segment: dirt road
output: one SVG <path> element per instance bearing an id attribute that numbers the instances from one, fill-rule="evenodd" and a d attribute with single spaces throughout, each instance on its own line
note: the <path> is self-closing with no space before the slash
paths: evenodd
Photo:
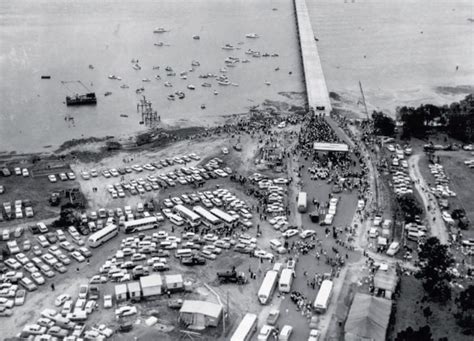
<path id="1" fill-rule="evenodd" d="M 432 194 L 428 192 L 428 186 L 419 169 L 419 164 L 420 154 L 415 154 L 408 159 L 410 177 L 414 180 L 414 185 L 419 194 L 422 199 L 426 214 L 426 218 L 431 229 L 431 235 L 437 237 L 442 244 L 448 244 L 449 236 L 438 205 L 436 203 L 435 198 Z"/>

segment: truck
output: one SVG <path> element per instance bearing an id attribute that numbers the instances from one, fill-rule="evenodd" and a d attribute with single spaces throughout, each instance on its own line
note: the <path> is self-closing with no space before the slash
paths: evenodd
<path id="1" fill-rule="evenodd" d="M 247 282 L 247 278 L 243 272 L 238 272 L 234 270 L 229 271 L 217 272 L 217 277 L 219 281 L 220 284 L 231 283 L 244 284 Z"/>
<path id="2" fill-rule="evenodd" d="M 307 196 L 306 192 L 300 192 L 298 195 L 297 205 L 298 209 L 298 212 L 303 213 L 305 213 L 307 210 Z"/>

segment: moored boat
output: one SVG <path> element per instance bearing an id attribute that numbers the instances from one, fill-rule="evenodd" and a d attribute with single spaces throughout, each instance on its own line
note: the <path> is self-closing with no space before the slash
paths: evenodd
<path id="1" fill-rule="evenodd" d="M 162 27 L 159 27 L 154 29 L 153 33 L 164 33 L 168 31 Z"/>
<path id="2" fill-rule="evenodd" d="M 172 84 L 169 82 L 165 82 L 164 85 L 166 87 L 172 87 Z"/>
<path id="3" fill-rule="evenodd" d="M 227 50 L 233 50 L 235 47 L 232 45 L 227 43 L 227 45 L 226 43 L 223 47 L 222 45 L 222 49 Z"/>
<path id="4" fill-rule="evenodd" d="M 256 33 L 248 33 L 247 35 L 246 33 L 246 38 L 253 38 L 251 39 L 259 38 L 259 35 Z"/>
<path id="5" fill-rule="evenodd" d="M 213 86 L 209 83 L 205 82 L 206 83 L 202 83 L 201 86 L 204 87 L 209 87 Z"/>
<path id="6" fill-rule="evenodd" d="M 175 95 L 173 94 L 171 94 L 167 96 L 167 99 L 170 100 L 174 101 L 175 99 Z"/>
<path id="7" fill-rule="evenodd" d="M 191 84 L 186 87 L 191 90 L 195 90 L 195 86 Z"/>

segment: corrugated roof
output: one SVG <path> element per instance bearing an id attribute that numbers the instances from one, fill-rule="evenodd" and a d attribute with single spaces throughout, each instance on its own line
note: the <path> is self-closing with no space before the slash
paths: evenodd
<path id="1" fill-rule="evenodd" d="M 391 311 L 392 301 L 365 294 L 357 293 L 354 298 L 344 327 L 345 335 L 345 340 L 365 340 L 384 341 L 386 338 L 386 333 Z"/>
<path id="2" fill-rule="evenodd" d="M 214 318 L 218 318 L 221 313 L 222 313 L 223 307 L 222 305 L 210 302 L 205 301 L 193 300 L 185 300 L 180 310 L 180 313 L 196 313 L 206 315 Z"/>
<path id="3" fill-rule="evenodd" d="M 141 289 L 139 282 L 131 282 L 127 284 L 129 292 L 131 292 L 140 291 Z"/>
<path id="4" fill-rule="evenodd" d="M 181 274 L 176 274 L 172 275 L 165 275 L 165 281 L 167 284 L 178 283 L 183 282 L 183 279 Z"/>
<path id="5" fill-rule="evenodd" d="M 153 275 L 145 276 L 144 276 L 140 278 L 140 282 L 142 289 L 145 288 L 157 286 L 161 286 L 162 284 L 162 280 L 160 275 L 154 274 Z"/>
<path id="6" fill-rule="evenodd" d="M 374 284 L 375 288 L 386 290 L 394 291 L 397 284 L 397 276 L 395 270 L 396 269 L 390 268 L 386 271 L 377 271 L 377 272 L 374 277 Z"/>
<path id="7" fill-rule="evenodd" d="M 126 294 L 127 292 L 127 285 L 125 284 L 117 284 L 119 285 L 115 285 L 115 294 L 117 295 Z"/>

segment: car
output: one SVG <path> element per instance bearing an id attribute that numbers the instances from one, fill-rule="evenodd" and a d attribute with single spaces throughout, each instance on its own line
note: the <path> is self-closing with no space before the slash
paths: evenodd
<path id="1" fill-rule="evenodd" d="M 272 309 L 271 309 L 268 316 L 267 317 L 266 321 L 268 325 L 273 326 L 275 325 L 280 315 L 280 311 L 278 309 L 274 308 Z"/>
<path id="2" fill-rule="evenodd" d="M 31 262 L 28 263 L 24 265 L 25 270 L 29 272 L 30 273 L 38 272 L 40 270 Z"/>
<path id="3" fill-rule="evenodd" d="M 13 312 L 12 309 L 8 308 L 4 306 L 0 306 L 0 317 L 7 317 L 11 316 Z"/>
<path id="4" fill-rule="evenodd" d="M 258 258 L 267 259 L 272 260 L 274 258 L 273 254 L 270 253 L 263 250 L 255 250 L 254 252 L 254 256 Z"/>
<path id="5" fill-rule="evenodd" d="M 108 281 L 107 277 L 99 275 L 95 275 L 90 279 L 89 284 L 97 284 L 106 283 Z"/>
<path id="6" fill-rule="evenodd" d="M 62 253 L 61 253 L 57 255 L 57 259 L 63 264 L 65 265 L 69 265 L 71 262 L 70 258 L 65 255 Z"/>
<path id="7" fill-rule="evenodd" d="M 29 262 L 29 260 L 24 253 L 19 253 L 15 255 L 15 256 L 18 261 L 19 262 L 23 265 L 24 265 Z"/>
<path id="8" fill-rule="evenodd" d="M 291 336 L 293 331 L 293 327 L 289 325 L 284 325 L 280 332 L 279 337 L 278 335 L 278 340 L 284 341 L 288 341 L 289 340 Z"/>
<path id="9" fill-rule="evenodd" d="M 67 272 L 67 269 L 62 263 L 58 262 L 54 264 L 53 267 L 56 271 L 60 273 L 64 273 Z"/>
<path id="10" fill-rule="evenodd" d="M 34 282 L 39 285 L 41 285 L 45 283 L 45 279 L 44 278 L 40 273 L 41 272 L 35 272 L 31 274 L 31 277 Z"/>
<path id="11" fill-rule="evenodd" d="M 78 262 L 83 262 L 85 261 L 85 257 L 78 251 L 74 251 L 70 253 L 70 256 L 76 260 Z"/>
<path id="12" fill-rule="evenodd" d="M 68 172 L 67 175 L 68 179 L 71 180 L 75 180 L 76 178 L 75 174 L 72 172 Z"/>
<path id="13" fill-rule="evenodd" d="M 29 172 L 27 168 L 23 168 L 22 171 L 22 173 L 23 177 L 27 177 L 29 176 Z"/>
<path id="14" fill-rule="evenodd" d="M 19 284 L 23 286 L 27 291 L 32 291 L 37 290 L 38 287 L 36 285 L 33 281 L 26 277 L 23 277 L 19 282 Z"/>
<path id="15" fill-rule="evenodd" d="M 47 254 L 43 254 L 41 257 L 42 260 L 49 265 L 52 266 L 57 263 L 58 263 L 58 260 L 52 255 L 48 253 Z"/>
<path id="16" fill-rule="evenodd" d="M 46 333 L 46 327 L 41 326 L 37 324 L 28 324 L 30 325 L 26 325 L 23 329 L 23 333 L 24 333 L 28 335 L 41 335 Z"/>
<path id="17" fill-rule="evenodd" d="M 48 180 L 52 183 L 56 183 L 57 181 L 57 179 L 55 175 L 54 174 L 50 174 L 49 176 L 48 174 Z"/>
<path id="18" fill-rule="evenodd" d="M 298 230 L 296 229 L 290 229 L 286 230 L 286 231 L 282 233 L 282 236 L 286 238 L 290 238 L 298 234 Z"/>
<path id="19" fill-rule="evenodd" d="M 316 231 L 312 230 L 304 230 L 299 234 L 300 238 L 305 239 L 314 235 L 316 235 Z"/>
<path id="20" fill-rule="evenodd" d="M 208 250 L 202 250 L 200 253 L 201 256 L 208 259 L 213 260 L 215 260 L 217 258 L 216 254 L 215 254 Z"/>
<path id="21" fill-rule="evenodd" d="M 43 326 L 47 328 L 50 328 L 54 326 L 55 324 L 54 320 L 50 320 L 52 319 L 45 317 L 41 317 L 35 322 L 41 326 Z"/>
<path id="22" fill-rule="evenodd" d="M 48 334 L 52 336 L 60 339 L 64 339 L 65 337 L 69 335 L 69 331 L 58 326 L 53 326 L 48 330 Z"/>
<path id="23" fill-rule="evenodd" d="M 43 273 L 46 277 L 51 278 L 55 276 L 55 274 L 49 266 L 43 263 L 42 263 L 39 267 L 41 273 Z"/>
<path id="24" fill-rule="evenodd" d="M 320 340 L 321 332 L 317 329 L 312 329 L 310 330 L 310 334 L 308 340 L 309 341 L 318 341 Z"/>
<path id="25" fill-rule="evenodd" d="M 68 241 L 64 241 L 60 243 L 59 246 L 65 250 L 69 252 L 71 252 L 75 250 L 74 246 Z"/>
<path id="26" fill-rule="evenodd" d="M 5 260 L 4 264 L 13 270 L 18 270 L 22 265 L 16 259 L 12 258 L 9 258 Z"/>
<path id="27" fill-rule="evenodd" d="M 89 258 L 92 256 L 92 252 L 87 248 L 85 247 L 80 247 L 78 250 L 84 257 Z"/>
<path id="28" fill-rule="evenodd" d="M 266 341 L 270 339 L 271 336 L 275 329 L 275 327 L 268 325 L 263 325 L 259 332 L 259 333 L 257 337 L 258 340 Z"/>
<path id="29" fill-rule="evenodd" d="M 123 306 L 115 310 L 115 314 L 117 318 L 128 316 L 132 315 L 137 314 L 137 308 L 134 306 Z"/>
<path id="30" fill-rule="evenodd" d="M 15 301 L 4 297 L 0 297 L 0 306 L 4 306 L 8 308 L 12 308 L 15 304 Z"/>
<path id="31" fill-rule="evenodd" d="M 44 235 L 41 235 L 37 237 L 37 241 L 39 242 L 40 246 L 44 248 L 50 246 L 50 244 Z"/>
<path id="32" fill-rule="evenodd" d="M 64 173 L 59 173 L 59 177 L 61 181 L 67 181 L 68 179 L 66 174 Z"/>
<path id="33" fill-rule="evenodd" d="M 107 308 L 105 309 L 111 308 L 113 304 L 112 299 L 112 295 L 104 295 L 103 299 L 104 301 L 104 308 Z"/>
<path id="34" fill-rule="evenodd" d="M 70 295 L 66 294 L 60 294 L 55 300 L 55 306 L 60 307 L 58 306 L 62 306 L 66 301 L 72 300 L 72 297 Z"/>

